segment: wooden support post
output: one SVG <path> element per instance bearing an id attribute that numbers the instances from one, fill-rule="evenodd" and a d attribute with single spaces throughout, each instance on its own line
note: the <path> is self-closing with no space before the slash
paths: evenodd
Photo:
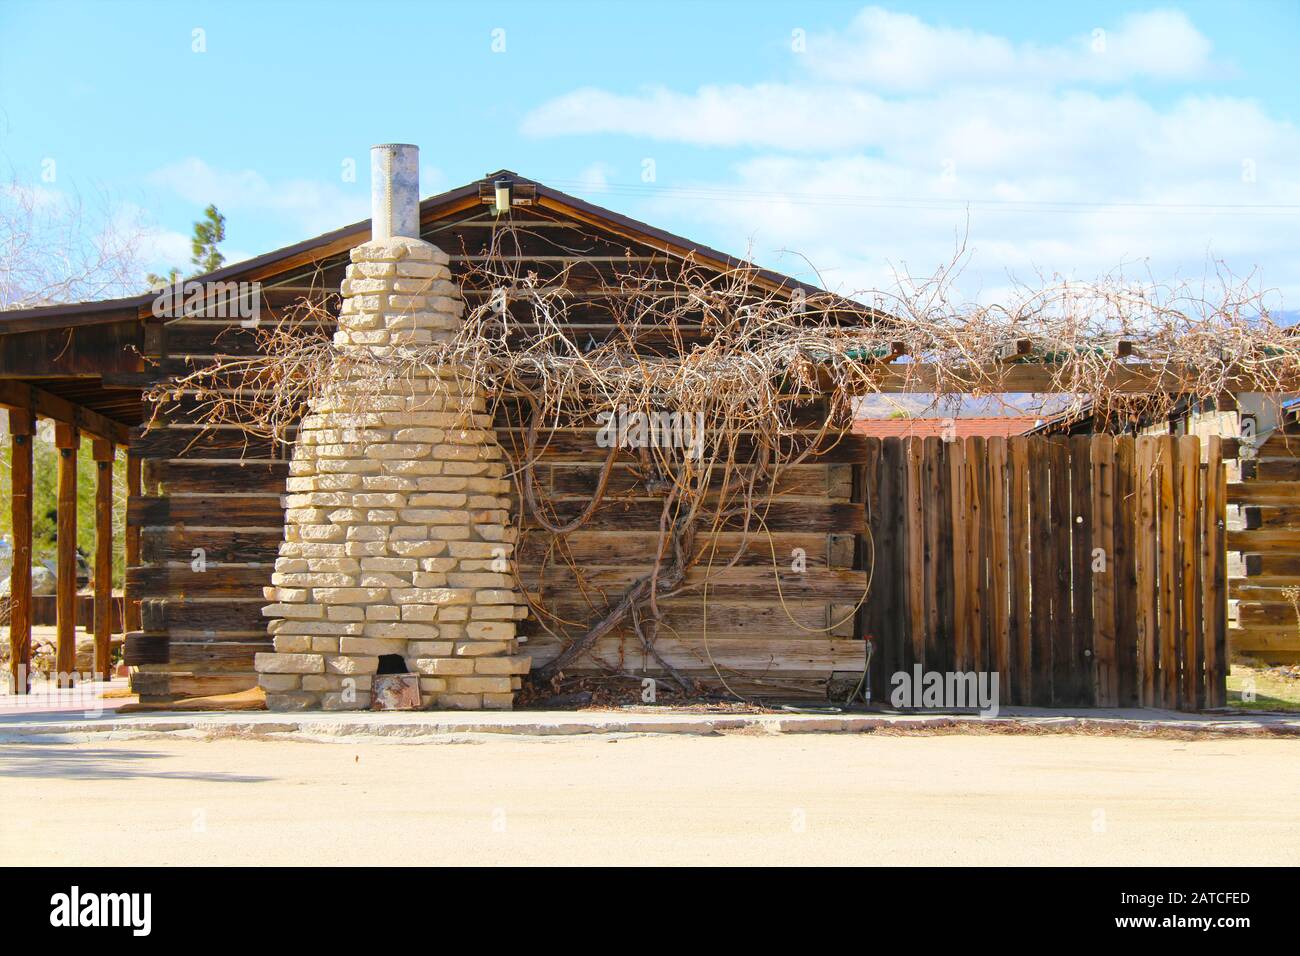
<path id="1" fill-rule="evenodd" d="M 115 449 L 111 442 L 96 440 L 93 444 L 93 453 L 96 464 L 94 594 L 94 639 L 95 643 L 94 668 L 98 679 L 106 681 L 111 679 L 112 574 L 113 542 L 112 538 L 113 472 Z"/>
<path id="2" fill-rule="evenodd" d="M 57 554 L 56 609 L 56 681 L 59 686 L 71 686 L 75 679 L 76 655 L 76 630 L 77 456 L 81 436 L 74 426 L 58 422 L 55 430 L 56 446 L 59 450 L 58 473 L 56 550 Z"/>
<path id="3" fill-rule="evenodd" d="M 13 540 L 9 618 L 11 691 L 17 694 L 30 693 L 31 641 L 32 612 L 31 607 L 33 468 L 32 442 L 35 434 L 35 416 L 28 410 L 11 410 L 8 417 L 11 440 L 11 505 Z"/>
<path id="4" fill-rule="evenodd" d="M 135 588 L 129 583 L 130 577 L 128 572 L 124 586 L 124 631 L 129 632 L 141 630 L 140 606 L 135 596 Z M 124 563 L 126 570 L 140 565 L 140 527 L 127 521 L 124 527 Z M 126 492 L 128 500 L 142 496 L 142 476 L 141 459 L 128 451 L 126 458 Z"/>

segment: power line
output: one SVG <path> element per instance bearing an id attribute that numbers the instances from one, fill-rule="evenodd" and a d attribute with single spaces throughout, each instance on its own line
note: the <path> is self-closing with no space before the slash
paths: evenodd
<path id="1" fill-rule="evenodd" d="M 803 206 L 824 206 L 935 210 L 975 208 L 986 208 L 990 211 L 1020 212 L 1111 213 L 1150 212 L 1183 214 L 1290 215 L 1300 214 L 1300 204 L 1204 203 L 1169 203 L 1138 201 L 1023 200 L 991 198 L 896 197 L 857 193 L 809 193 L 716 186 L 703 187 L 663 185 L 656 183 L 611 183 L 595 184 L 585 180 L 548 178 L 543 181 L 560 186 L 581 187 L 590 193 L 607 193 L 734 202 L 760 202 L 773 205 L 780 203 Z"/>

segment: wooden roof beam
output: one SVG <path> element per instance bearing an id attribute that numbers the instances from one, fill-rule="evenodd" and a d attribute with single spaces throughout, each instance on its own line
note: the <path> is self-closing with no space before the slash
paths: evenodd
<path id="1" fill-rule="evenodd" d="M 34 386 L 17 380 L 0 379 L 0 407 L 29 411 L 36 416 L 48 418 L 99 438 L 120 445 L 129 445 L 129 430 L 128 426 Z"/>

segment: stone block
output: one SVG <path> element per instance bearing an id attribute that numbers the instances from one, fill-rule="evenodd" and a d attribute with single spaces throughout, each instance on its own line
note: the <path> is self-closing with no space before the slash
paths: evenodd
<path id="1" fill-rule="evenodd" d="M 278 674 L 298 674 L 321 673 L 325 668 L 325 659 L 322 655 L 307 653 L 256 653 L 254 661 L 255 668 L 259 673 Z"/>

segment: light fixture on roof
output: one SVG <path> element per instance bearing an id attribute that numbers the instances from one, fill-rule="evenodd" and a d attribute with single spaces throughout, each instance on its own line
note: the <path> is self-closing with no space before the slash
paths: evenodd
<path id="1" fill-rule="evenodd" d="M 503 177 L 494 181 L 494 203 L 492 211 L 496 216 L 508 212 L 511 207 L 511 181 L 507 178 Z"/>

